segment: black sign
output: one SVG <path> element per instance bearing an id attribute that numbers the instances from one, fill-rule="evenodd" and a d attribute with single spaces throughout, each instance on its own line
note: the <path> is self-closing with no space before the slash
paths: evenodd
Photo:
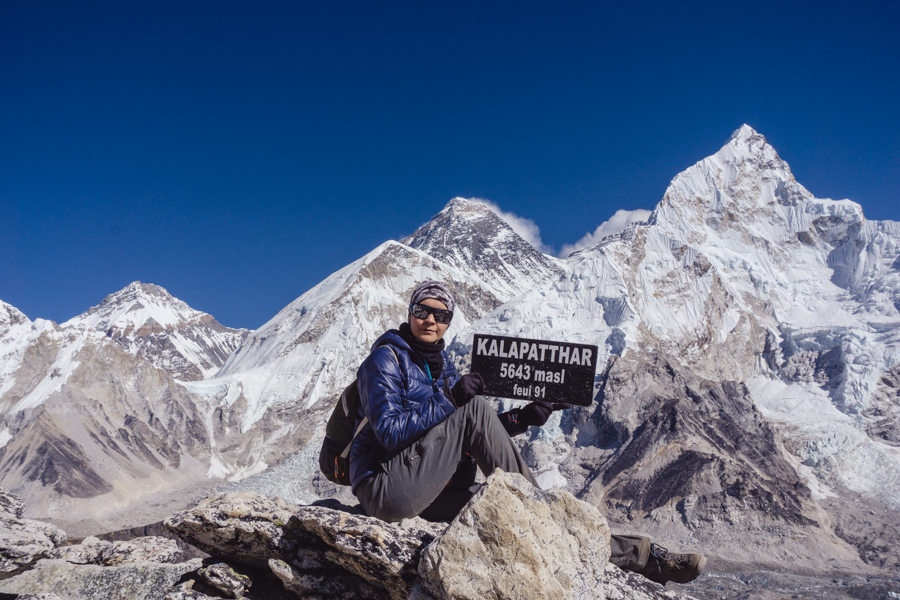
<path id="1" fill-rule="evenodd" d="M 481 375 L 485 382 L 485 394 L 504 398 L 528 400 L 542 400 L 588 406 L 592 402 L 594 381 L 598 356 L 598 346 L 478 334 L 474 334 L 471 370 Z"/>

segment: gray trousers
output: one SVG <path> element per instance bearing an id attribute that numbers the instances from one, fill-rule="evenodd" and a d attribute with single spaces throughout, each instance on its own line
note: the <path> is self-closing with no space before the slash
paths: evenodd
<path id="1" fill-rule="evenodd" d="M 474 485 L 474 470 L 469 467 L 473 460 L 487 477 L 497 468 L 523 475 L 528 481 L 537 486 L 533 476 L 489 403 L 482 396 L 476 396 L 442 422 L 428 431 L 424 437 L 380 465 L 380 470 L 357 485 L 356 495 L 365 513 L 388 522 L 394 522 L 420 515 L 435 521 L 451 520 L 468 501 L 477 489 Z M 441 500 L 431 511 L 427 510 L 440 496 Z M 471 470 L 471 481 L 464 481 L 469 470 Z M 452 512 L 449 519 L 440 518 Z M 467 471 L 457 475 L 458 469 Z"/>
<path id="2" fill-rule="evenodd" d="M 537 487 L 534 477 L 489 403 L 482 396 L 477 396 L 429 431 L 423 438 L 381 463 L 378 471 L 357 486 L 356 495 L 365 513 L 387 522 L 395 522 L 417 516 L 433 521 L 451 521 L 481 486 L 474 483 L 477 465 L 487 477 L 497 468 L 520 474 Z M 640 536 L 624 536 L 612 535 L 610 562 L 626 570 L 640 570 L 645 566 L 649 555 L 650 539 Z"/>

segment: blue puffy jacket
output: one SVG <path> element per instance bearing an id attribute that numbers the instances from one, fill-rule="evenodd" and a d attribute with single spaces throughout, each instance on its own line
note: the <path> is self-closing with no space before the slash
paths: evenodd
<path id="1" fill-rule="evenodd" d="M 357 416 L 357 427 L 364 415 L 369 421 L 353 442 L 349 455 L 351 484 L 354 494 L 358 484 L 375 471 L 381 461 L 407 447 L 420 438 L 430 429 L 444 420 L 457 409 L 446 392 L 459 380 L 458 371 L 444 352 L 441 379 L 432 382 L 425 369 L 423 359 L 416 354 L 402 338 L 397 330 L 389 330 L 376 341 L 370 354 L 357 371 L 357 381 L 361 398 L 360 409 L 362 414 Z"/>

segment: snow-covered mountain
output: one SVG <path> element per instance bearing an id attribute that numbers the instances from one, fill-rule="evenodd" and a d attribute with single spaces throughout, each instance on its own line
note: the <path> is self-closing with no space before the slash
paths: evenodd
<path id="1" fill-rule="evenodd" d="M 0 307 L 4 327 L 0 328 L 1 367 L 0 381 L 0 486 L 16 490 L 29 499 L 35 513 L 58 518 L 70 512 L 98 517 L 128 503 L 128 497 L 152 493 L 197 479 L 204 473 L 202 448 L 207 432 L 197 426 L 196 407 L 166 373 L 129 354 L 104 334 L 89 328 L 65 328 L 40 318 L 33 322 L 6 303 Z M 167 477 L 154 474 L 168 469 Z"/>
<path id="2" fill-rule="evenodd" d="M 448 334 L 450 338 L 506 301 L 528 289 L 544 288 L 565 272 L 556 260 L 537 251 L 483 204 L 455 198 L 429 222 L 402 243 L 389 241 L 336 273 L 298 298 L 245 340 L 242 346 L 229 358 L 217 377 L 188 386 L 196 393 L 222 398 L 226 403 L 244 396 L 249 405 L 247 428 L 273 404 L 299 403 L 308 409 L 333 398 L 355 377 L 356 370 L 379 335 L 405 321 L 410 293 L 419 282 L 429 279 L 445 281 L 455 292 L 459 304 Z"/>
<path id="3" fill-rule="evenodd" d="M 898 566 L 900 511 L 900 223 L 867 221 L 857 203 L 813 198 L 761 135 L 744 125 L 719 151 L 676 176 L 649 219 L 560 260 L 539 253 L 482 203 L 457 198 L 403 242 L 388 241 L 308 291 L 247 337 L 211 378 L 213 357 L 225 358 L 231 336 L 192 332 L 207 318 L 135 283 L 64 326 L 29 319 L 6 304 L 0 311 L 0 403 L 6 428 L 0 435 L 0 481 L 37 496 L 41 486 L 63 490 L 45 495 L 47 511 L 79 496 L 112 497 L 90 472 L 118 491 L 113 474 L 125 472 L 145 483 L 184 473 L 177 485 L 218 479 L 303 502 L 338 492 L 317 475 L 317 452 L 329 411 L 377 336 L 404 321 L 409 294 L 424 279 L 439 279 L 454 288 L 460 307 L 447 335 L 448 349 L 465 369 L 474 332 L 597 344 L 602 350 L 594 405 L 554 414 L 548 424 L 521 441 L 523 453 L 544 485 L 562 486 L 598 506 L 621 528 L 652 532 L 732 562 L 827 567 Z M 79 483 L 54 484 L 62 457 L 36 470 L 29 450 L 46 439 L 80 459 L 67 464 Z M 180 382 L 168 375 L 187 363 L 207 378 Z"/>
<path id="4" fill-rule="evenodd" d="M 601 378 L 597 407 L 573 411 L 573 417 L 555 432 L 544 431 L 534 441 L 538 467 L 583 498 L 601 502 L 609 515 L 648 531 L 666 529 L 673 535 L 723 545 L 730 530 L 732 560 L 755 560 L 777 531 L 780 555 L 819 562 L 844 559 L 876 540 L 899 540 L 900 459 L 895 436 L 899 402 L 897 379 L 900 318 L 897 308 L 900 228 L 896 222 L 868 222 L 855 202 L 817 199 L 795 181 L 787 165 L 757 132 L 744 125 L 718 153 L 677 175 L 646 224 L 637 224 L 569 257 L 567 277 L 542 292 L 523 293 L 457 336 L 456 352 L 468 353 L 474 331 L 599 344 L 611 362 Z M 845 507 L 829 512 L 848 498 L 863 497 L 868 514 Z M 897 564 L 895 552 L 870 552 L 876 564 Z M 816 538 L 816 551 L 804 549 Z"/>
<path id="5" fill-rule="evenodd" d="M 238 469 L 266 468 L 252 448 L 261 447 L 273 431 L 261 426 L 256 433 L 243 437 L 231 421 L 243 417 L 238 408 L 227 411 L 189 394 L 172 376 L 195 373 L 223 353 L 247 333 L 223 328 L 208 315 L 195 311 L 157 286 L 136 283 L 106 299 L 101 305 L 61 326 L 40 318 L 33 322 L 15 308 L 0 301 L 0 485 L 28 497 L 32 514 L 59 519 L 95 519 L 106 524 L 113 513 L 122 512 L 126 523 L 130 512 L 152 499 L 182 490 L 203 489 L 222 454 Z"/>
<path id="6" fill-rule="evenodd" d="M 98 305 L 62 325 L 71 327 L 84 326 L 103 332 L 132 354 L 146 358 L 178 379 L 188 381 L 204 379 L 214 375 L 248 334 L 248 330 L 227 328 L 218 323 L 211 315 L 193 309 L 184 302 L 171 296 L 163 287 L 136 281 L 120 291 L 108 296 Z"/>
<path id="7" fill-rule="evenodd" d="M 212 367 L 248 332 L 223 329 L 210 315 L 196 311 L 157 286 L 135 283 L 105 299 L 100 305 L 61 325 L 39 319 L 33 323 L 11 306 L 3 305 L 0 369 L 0 442 L 0 484 L 24 494 L 36 516 L 98 519 L 154 495 L 173 494 L 213 480 L 242 480 L 300 449 L 314 447 L 337 393 L 354 377 L 355 370 L 378 335 L 404 321 L 409 294 L 419 281 L 430 278 L 448 281 L 460 299 L 452 331 L 463 329 L 511 296 L 427 254 L 396 242 L 387 242 L 300 297 L 245 340 L 214 379 L 189 380 L 216 370 Z M 292 493 L 298 498 L 315 499 L 320 482 L 314 476 L 314 460 L 308 460 L 305 475 Z M 518 242 L 520 255 L 540 254 L 510 230 L 504 240 L 504 252 Z M 40 458 L 48 448 L 65 448 L 64 453 Z"/>

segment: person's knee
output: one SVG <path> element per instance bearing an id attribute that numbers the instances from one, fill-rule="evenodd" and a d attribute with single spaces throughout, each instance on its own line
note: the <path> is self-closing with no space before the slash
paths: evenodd
<path id="1" fill-rule="evenodd" d="M 461 410 L 465 411 L 465 412 L 474 416 L 481 416 L 490 414 L 494 414 L 493 408 L 485 397 L 480 395 L 478 396 L 474 396 L 467 404 L 463 406 Z"/>

